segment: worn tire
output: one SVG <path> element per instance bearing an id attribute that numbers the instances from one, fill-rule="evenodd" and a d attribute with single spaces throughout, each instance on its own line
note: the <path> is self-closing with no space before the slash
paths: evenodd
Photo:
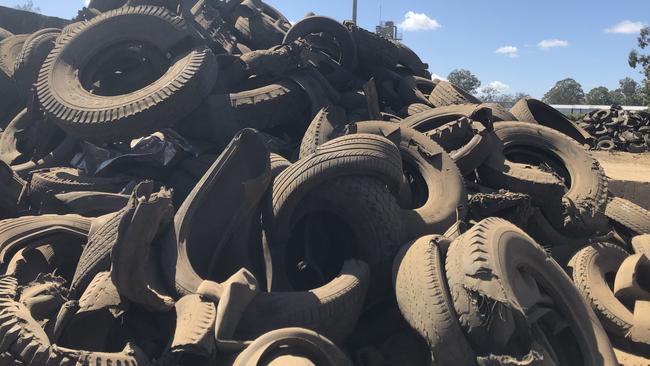
<path id="1" fill-rule="evenodd" d="M 21 34 L 12 36 L 0 41 L 0 70 L 4 72 L 8 77 L 13 78 L 16 64 L 24 45 L 30 36 L 29 34 Z"/>
<path id="2" fill-rule="evenodd" d="M 127 177 L 94 177 L 85 175 L 82 171 L 74 168 L 51 168 L 36 171 L 32 173 L 29 189 L 30 199 L 38 200 L 42 201 L 47 195 L 53 195 L 61 193 L 76 192 L 87 192 L 92 191 L 110 193 L 118 193 L 132 180 Z"/>
<path id="3" fill-rule="evenodd" d="M 475 356 L 460 326 L 446 281 L 442 254 L 438 244 L 442 238 L 435 236 L 425 236 L 404 246 L 395 258 L 393 266 L 393 280 L 397 302 L 403 316 L 410 325 L 421 337 L 425 339 L 431 351 L 435 364 L 444 365 L 476 365 Z"/>
<path id="4" fill-rule="evenodd" d="M 504 154 L 524 154 L 524 158 L 533 158 L 551 166 L 557 174 L 564 174 L 563 178 L 570 180 L 570 185 L 559 203 L 555 197 L 541 197 L 532 192 L 519 192 L 529 193 L 536 198 L 547 202 L 541 206 L 546 216 L 557 229 L 575 235 L 593 234 L 599 231 L 607 231 L 607 221 L 604 214 L 607 202 L 608 188 L 608 181 L 601 166 L 584 148 L 569 137 L 548 127 L 528 123 L 516 122 L 500 122 L 495 124 L 495 134 L 504 145 Z M 518 168 L 512 165 L 511 172 Z M 523 175 L 531 172 L 522 172 Z"/>
<path id="5" fill-rule="evenodd" d="M 199 105 L 203 97 L 208 95 L 217 77 L 215 57 L 207 47 L 187 42 L 193 35 L 182 18 L 163 8 L 149 6 L 125 7 L 105 13 L 76 28 L 59 43 L 49 55 L 41 70 L 37 84 L 38 98 L 46 114 L 72 135 L 96 142 L 113 142 L 139 137 L 174 124 L 187 115 Z M 118 43 L 126 39 L 144 42 L 157 49 L 151 53 L 159 53 L 184 41 L 186 50 L 176 55 L 178 59 L 165 70 L 162 61 L 160 71 L 164 74 L 148 85 L 125 94 L 114 96 L 93 95 L 89 91 L 91 82 L 119 50 Z M 119 35 L 113 32 L 116 26 L 122 30 Z M 105 51 L 112 47 L 112 52 Z M 101 56 L 109 59 L 100 60 Z"/>
<path id="6" fill-rule="evenodd" d="M 611 220 L 622 225 L 628 229 L 639 235 L 644 234 L 650 234 L 650 211 L 646 210 L 630 201 L 617 197 L 613 197 L 607 204 L 605 210 L 606 216 Z"/>
<path id="7" fill-rule="evenodd" d="M 517 337 L 525 355 L 533 338 L 530 328 L 534 324 L 526 322 L 527 315 L 535 316 L 535 306 L 540 304 L 534 300 L 548 301 L 539 291 L 543 287 L 568 328 L 557 336 L 565 341 L 554 343 L 558 348 L 568 347 L 569 353 L 574 348 L 564 342 L 574 340 L 580 352 L 579 357 L 585 365 L 616 365 L 616 359 L 606 334 L 596 316 L 558 264 L 547 255 L 543 249 L 521 230 L 505 220 L 491 218 L 482 221 L 452 243 L 447 255 L 446 272 L 455 308 L 459 315 L 460 323 L 468 333 L 468 337 L 477 353 L 513 352 L 512 346 L 508 344 L 511 337 Z M 493 317 L 495 311 L 501 315 Z"/>
<path id="8" fill-rule="evenodd" d="M 599 243 L 587 247 L 578 252 L 568 264 L 572 271 L 573 282 L 582 295 L 591 306 L 607 331 L 621 337 L 626 337 L 632 326 L 634 315 L 615 296 L 608 282 L 607 275 L 615 276 L 621 265 L 630 254 L 617 245 L 606 243 Z"/>
<path id="9" fill-rule="evenodd" d="M 28 94 L 36 82 L 41 68 L 45 60 L 55 45 L 57 39 L 61 33 L 61 29 L 51 28 L 47 28 L 34 33 L 26 40 L 16 62 L 14 69 L 14 79 L 19 97 L 21 101 L 26 102 Z"/>
<path id="10" fill-rule="evenodd" d="M 405 171 L 412 175 L 413 181 L 411 185 L 413 209 L 402 209 L 402 220 L 405 226 L 405 239 L 409 240 L 432 233 L 443 233 L 454 223 L 465 216 L 467 205 L 465 186 L 461 174 L 450 156 L 437 144 L 423 134 L 395 123 L 387 122 L 359 122 L 348 127 L 345 133 L 349 134 L 362 133 L 384 136 L 394 143 L 399 148 Z"/>
<path id="11" fill-rule="evenodd" d="M 24 216 L 17 218 L 0 221 L 0 263 L 6 265 L 11 259 L 14 254 L 21 249 L 35 245 L 41 245 L 40 240 L 62 234 L 77 237 L 84 240 L 88 237 L 91 226 L 91 219 L 76 215 L 43 215 L 41 216 Z"/>
<path id="12" fill-rule="evenodd" d="M 359 61 L 362 64 L 380 65 L 391 69 L 398 65 L 399 59 L 399 50 L 393 42 L 375 33 L 370 32 L 360 27 L 349 21 L 345 21 L 344 24 L 347 27 L 356 43 L 358 51 Z"/>
<path id="13" fill-rule="evenodd" d="M 284 37 L 283 44 L 287 44 L 292 43 L 300 38 L 313 33 L 323 33 L 328 34 L 334 37 L 339 45 L 340 49 L 340 64 L 342 68 L 352 71 L 358 66 L 358 59 L 357 46 L 350 32 L 345 26 L 334 19 L 322 16 L 309 16 L 294 24 Z"/>
<path id="14" fill-rule="evenodd" d="M 398 51 L 398 63 L 410 70 L 413 75 L 427 79 L 431 80 L 431 75 L 428 70 L 429 65 L 423 62 L 419 56 L 411 49 L 401 42 L 399 41 L 390 41 L 397 47 Z"/>
<path id="15" fill-rule="evenodd" d="M 515 116 L 517 120 L 532 123 L 536 123 L 551 128 L 569 136 L 581 144 L 589 144 L 593 139 L 589 133 L 568 119 L 561 113 L 549 105 L 533 98 L 524 98 L 518 102 L 511 108 L 510 113 Z"/>
<path id="16" fill-rule="evenodd" d="M 1 41 L 14 35 L 14 34 L 3 28 L 0 28 L 0 41 Z"/>
<path id="17" fill-rule="evenodd" d="M 471 104 L 481 104 L 480 100 L 457 86 L 447 81 L 440 81 L 435 88 L 429 98 L 429 101 L 436 107 L 442 107 L 454 105 Z"/>
<path id="18" fill-rule="evenodd" d="M 434 129 L 439 128 L 447 124 L 462 118 L 468 118 L 473 121 L 482 123 L 487 127 L 491 127 L 493 117 L 490 108 L 485 104 L 465 104 L 461 105 L 452 105 L 443 107 L 435 108 L 415 114 L 403 120 L 401 124 L 405 126 L 421 132 L 428 132 Z"/>
<path id="19" fill-rule="evenodd" d="M 455 121 L 447 123 L 440 127 L 427 132 L 425 134 L 442 147 L 449 153 L 459 149 L 466 145 L 474 136 L 474 132 L 472 128 L 472 122 L 467 118 L 462 118 Z"/>
<path id="20" fill-rule="evenodd" d="M 315 332 L 306 329 L 296 328 L 287 328 L 272 331 L 260 337 L 250 344 L 247 349 L 240 353 L 232 366 L 258 366 L 263 364 L 292 365 L 345 366 L 352 366 L 352 364 L 344 353 L 331 341 Z"/>
<path id="21" fill-rule="evenodd" d="M 305 133 L 301 142 L 299 153 L 299 158 L 303 158 L 316 152 L 319 146 L 331 139 L 332 135 L 337 128 L 342 126 L 346 123 L 345 111 L 335 106 L 331 106 L 322 109 L 314 118 Z"/>
<path id="22" fill-rule="evenodd" d="M 339 275 L 324 286 L 304 292 L 262 292 L 256 295 L 244 311 L 235 334 L 237 339 L 254 339 L 267 332 L 277 329 L 291 327 L 300 327 L 312 330 L 336 342 L 345 341 L 355 326 L 364 304 L 370 278 L 370 270 L 365 263 L 354 260 L 348 260 L 343 266 Z"/>

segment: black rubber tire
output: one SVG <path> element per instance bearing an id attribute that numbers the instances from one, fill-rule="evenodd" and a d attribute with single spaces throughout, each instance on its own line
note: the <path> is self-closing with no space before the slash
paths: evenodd
<path id="1" fill-rule="evenodd" d="M 25 43 L 30 36 L 29 34 L 22 34 L 20 35 L 15 35 L 0 41 L 0 70 L 4 72 L 8 77 L 13 78 L 16 63 Z"/>
<path id="2" fill-rule="evenodd" d="M 570 184 L 559 205 L 554 196 L 539 197 L 536 192 L 518 191 L 529 194 L 539 201 L 547 201 L 542 207 L 546 216 L 558 230 L 576 236 L 593 234 L 599 231 L 608 231 L 607 219 L 604 214 L 607 202 L 608 188 L 608 180 L 601 166 L 584 148 L 571 138 L 557 131 L 547 127 L 530 123 L 514 122 L 500 122 L 495 124 L 495 134 L 504 145 L 504 152 L 507 156 L 509 151 L 531 155 L 556 169 L 566 169 L 566 179 L 570 179 Z M 511 174 L 518 168 L 511 165 Z M 522 176 L 531 172 L 521 172 Z"/>
<path id="3" fill-rule="evenodd" d="M 401 110 L 399 114 L 404 118 L 407 118 L 416 114 L 425 112 L 429 111 L 433 108 L 426 104 L 418 103 L 413 103 L 415 104 L 411 104 Z"/>
<path id="4" fill-rule="evenodd" d="M 47 28 L 34 33 L 25 41 L 21 52 L 17 58 L 14 70 L 14 79 L 19 97 L 21 101 L 26 101 L 30 90 L 36 82 L 41 68 L 45 60 L 55 45 L 57 39 L 61 33 L 61 29 L 51 28 Z"/>
<path id="5" fill-rule="evenodd" d="M 179 296 L 195 293 L 204 278 L 210 276 L 209 269 L 213 261 L 229 242 L 236 229 L 251 216 L 258 206 L 271 181 L 269 152 L 260 134 L 250 128 L 239 132 L 198 182 L 177 211 L 173 223 L 161 234 L 160 245 L 163 277 L 168 288 L 174 289 Z"/>
<path id="6" fill-rule="evenodd" d="M 467 197 L 463 178 L 452 158 L 436 143 L 423 134 L 395 123 L 370 121 L 357 123 L 347 127 L 345 133 L 349 134 L 362 133 L 384 136 L 398 146 L 405 169 L 412 169 L 411 174 L 416 174 L 422 179 L 416 179 L 411 186 L 411 192 L 422 191 L 419 206 L 413 209 L 402 209 L 402 218 L 405 228 L 405 240 L 412 240 L 421 236 L 433 233 L 443 234 L 454 222 L 464 219 L 467 209 Z"/>
<path id="7" fill-rule="evenodd" d="M 126 7 L 105 13 L 76 28 L 57 45 L 45 61 L 37 83 L 38 98 L 45 113 L 65 130 L 76 136 L 96 142 L 114 142 L 142 136 L 174 124 L 194 110 L 209 93 L 217 78 L 215 57 L 206 46 L 191 44 L 192 33 L 182 18 L 163 8 L 148 6 Z M 125 39 L 148 44 L 159 52 L 175 53 L 176 58 L 162 76 L 147 86 L 126 94 L 115 96 L 93 95 L 82 86 L 81 78 L 94 78 L 114 52 Z M 177 51 L 171 49 L 181 44 L 185 50 Z M 116 26 L 121 29 L 119 34 L 113 32 Z"/>
<path id="8" fill-rule="evenodd" d="M 40 160 L 36 161 L 30 156 L 19 151 L 20 145 L 26 143 L 18 137 L 22 134 L 29 135 L 35 133 L 31 130 L 38 128 L 37 118 L 25 108 L 9 124 L 0 136 L 0 159 L 10 165 L 13 170 L 23 178 L 27 178 L 30 172 L 34 170 L 68 165 L 78 150 L 79 146 L 78 140 L 67 135 L 44 157 Z M 33 145 L 34 141 L 28 144 Z"/>
<path id="9" fill-rule="evenodd" d="M 303 158 L 316 152 L 318 147 L 331 139 L 332 135 L 336 129 L 342 126 L 347 122 L 346 120 L 345 111 L 335 106 L 331 106 L 322 109 L 314 118 L 305 133 L 301 142 L 299 153 L 299 158 Z"/>
<path id="10" fill-rule="evenodd" d="M 396 90 L 400 98 L 405 105 L 410 105 L 414 103 L 419 103 L 427 105 L 433 107 L 426 96 L 420 91 L 417 85 L 417 82 L 414 76 L 404 76 L 398 81 Z"/>
<path id="11" fill-rule="evenodd" d="M 393 42 L 375 33 L 370 32 L 360 27 L 349 21 L 342 23 L 347 27 L 356 43 L 358 51 L 359 61 L 361 65 L 380 65 L 392 69 L 396 67 L 399 61 L 399 50 Z"/>
<path id="12" fill-rule="evenodd" d="M 10 37 L 14 35 L 14 34 L 3 28 L 0 28 L 0 42 L 5 39 Z"/>
<path id="13" fill-rule="evenodd" d="M 536 123 L 554 129 L 569 136 L 581 144 L 590 144 L 593 139 L 590 134 L 573 122 L 568 119 L 561 113 L 549 105 L 533 98 L 524 98 L 515 104 L 510 110 L 511 114 L 515 116 L 517 120 L 532 123 Z"/>
<path id="14" fill-rule="evenodd" d="M 119 223 L 127 212 L 125 209 L 120 211 L 104 216 L 94 220 L 88 236 L 88 242 L 84 248 L 80 258 L 72 280 L 70 283 L 70 291 L 73 298 L 78 299 L 97 274 L 110 269 L 110 255 L 120 233 Z"/>
<path id="15" fill-rule="evenodd" d="M 436 107 L 442 107 L 454 105 L 471 104 L 481 104 L 480 100 L 457 86 L 447 81 L 440 81 L 435 88 L 429 98 L 429 101 Z"/>
<path id="16" fill-rule="evenodd" d="M 431 75 L 428 70 L 429 66 L 428 64 L 424 63 L 416 53 L 400 41 L 390 41 L 398 48 L 398 63 L 410 70 L 413 75 L 427 79 L 431 79 Z"/>
<path id="17" fill-rule="evenodd" d="M 87 192 L 92 191 L 110 193 L 119 193 L 132 179 L 128 177 L 96 177 L 88 176 L 78 169 L 72 168 L 50 168 L 36 171 L 31 174 L 29 189 L 30 200 L 34 203 L 40 204 L 48 195 L 53 195 L 61 193 L 76 192 Z"/>
<path id="18" fill-rule="evenodd" d="M 460 323 L 468 333 L 468 337 L 476 352 L 480 354 L 488 353 L 505 354 L 513 351 L 509 341 L 511 337 L 518 337 L 520 346 L 526 337 L 531 337 L 530 329 L 534 323 L 525 321 L 527 315 L 534 316 L 535 305 L 540 305 L 535 300 L 543 300 L 544 296 L 534 291 L 543 289 L 552 302 L 570 331 L 556 336 L 577 343 L 584 365 L 616 365 L 616 359 L 608 338 L 597 317 L 561 268 L 534 240 L 514 225 L 502 219 L 491 218 L 482 221 L 452 243 L 447 255 L 446 272 L 455 308 L 459 315 Z M 565 343 L 555 342 L 560 347 L 566 347 Z M 503 329 L 511 329 L 507 334 Z M 494 316 L 496 310 L 500 315 Z"/>
<path id="19" fill-rule="evenodd" d="M 456 164 L 462 175 L 465 176 L 472 173 L 484 163 L 492 152 L 493 145 L 491 142 L 490 132 L 483 130 L 473 136 L 469 142 L 460 148 L 450 153 L 451 158 Z"/>
<path id="20" fill-rule="evenodd" d="M 0 190 L 2 194 L 0 197 L 0 219 L 16 216 L 24 207 L 27 190 L 28 183 L 24 180 L 4 162 L 0 160 Z"/>
<path id="21" fill-rule="evenodd" d="M 43 215 L 41 216 L 23 216 L 19 218 L 11 219 L 0 221 L 0 263 L 5 265 L 10 261 L 12 256 L 19 250 L 35 244 L 42 245 L 38 241 L 44 238 L 52 237 L 57 234 L 64 234 L 73 236 L 84 239 L 88 236 L 91 225 L 91 219 L 75 215 Z"/>
<path id="22" fill-rule="evenodd" d="M 303 365 L 334 366 L 353 366 L 345 354 L 331 341 L 315 332 L 306 329 L 296 328 L 287 328 L 272 331 L 258 338 L 240 353 L 232 366 L 258 366 L 263 364 L 284 365 L 294 364 Z"/>
<path id="23" fill-rule="evenodd" d="M 428 132 L 432 130 L 443 126 L 448 123 L 455 121 L 461 118 L 465 117 L 477 122 L 480 122 L 488 127 L 492 126 L 492 118 L 491 109 L 485 104 L 465 104 L 461 105 L 454 105 L 436 108 L 416 114 L 403 120 L 401 124 L 405 126 L 421 132 Z"/>
<path id="24" fill-rule="evenodd" d="M 613 197 L 607 204 L 605 210 L 606 216 L 611 220 L 622 225 L 637 235 L 646 234 L 650 234 L 650 212 L 628 200 L 616 197 Z"/>
<path id="25" fill-rule="evenodd" d="M 450 153 L 461 148 L 465 145 L 473 138 L 474 134 L 472 127 L 472 121 L 467 118 L 462 118 L 455 121 L 447 123 L 440 127 L 424 133 L 430 138 L 441 146 L 449 153 Z"/>
<path id="26" fill-rule="evenodd" d="M 615 296 L 608 282 L 607 276 L 611 275 L 613 280 L 621 265 L 629 255 L 624 249 L 616 245 L 607 243 L 599 243 L 586 247 L 578 252 L 569 263 L 572 273 L 573 282 L 584 298 L 591 306 L 606 330 L 612 334 L 623 338 L 627 336 L 632 326 L 634 315 Z"/>
<path id="27" fill-rule="evenodd" d="M 331 18 L 320 16 L 309 16 L 294 24 L 284 37 L 283 44 L 288 44 L 292 43 L 300 38 L 313 33 L 323 33 L 328 34 L 334 37 L 339 45 L 340 49 L 340 64 L 344 69 L 352 71 L 357 68 L 358 62 L 357 46 L 349 30 L 343 25 L 337 21 Z"/>
<path id="28" fill-rule="evenodd" d="M 476 365 L 475 356 L 460 326 L 446 282 L 443 259 L 438 243 L 443 238 L 435 236 L 425 236 L 404 246 L 395 258 L 393 268 L 393 281 L 398 305 L 402 314 L 406 320 L 419 335 L 426 340 L 436 364 L 445 365 Z"/>
<path id="29" fill-rule="evenodd" d="M 294 228 L 302 219 L 322 212 L 332 214 L 347 224 L 351 237 L 350 248 L 340 248 L 354 253 L 356 258 L 368 263 L 372 271 L 371 294 L 385 293 L 387 281 L 390 277 L 390 261 L 396 252 L 402 239 L 402 224 L 399 207 L 390 192 L 386 188 L 387 184 L 395 193 L 402 180 L 401 160 L 397 148 L 385 138 L 363 134 L 337 138 L 321 146 L 316 153 L 295 163 L 279 175 L 273 183 L 272 206 L 263 213 L 264 225 L 269 235 L 269 244 L 273 261 L 273 289 L 291 289 L 295 286 L 289 283 L 287 256 Z"/>
<path id="30" fill-rule="evenodd" d="M 252 50 L 265 50 L 283 43 L 283 40 L 286 34 L 276 23 L 277 20 L 266 14 L 243 4 L 239 8 L 245 8 L 245 11 L 237 11 L 233 14 L 235 21 L 233 28 L 239 42 L 243 43 Z"/>
<path id="31" fill-rule="evenodd" d="M 72 192 L 57 194 L 46 199 L 42 204 L 39 212 L 42 214 L 75 214 L 87 217 L 97 217 L 109 214 L 120 210 L 127 204 L 129 197 L 128 195 L 99 192 Z"/>
<path id="32" fill-rule="evenodd" d="M 480 105 L 481 107 L 490 108 L 492 112 L 492 122 L 511 121 L 515 121 L 518 119 L 510 112 L 504 108 L 500 105 L 495 103 L 484 103 Z"/>
<path id="33" fill-rule="evenodd" d="M 235 339 L 254 339 L 267 332 L 277 329 L 291 327 L 300 327 L 312 330 L 328 338 L 337 343 L 345 341 L 355 326 L 364 304 L 370 279 L 370 270 L 365 263 L 354 260 L 347 260 L 343 266 L 339 275 L 324 286 L 304 292 L 261 292 L 255 296 L 243 312 L 240 322 L 235 333 Z"/>

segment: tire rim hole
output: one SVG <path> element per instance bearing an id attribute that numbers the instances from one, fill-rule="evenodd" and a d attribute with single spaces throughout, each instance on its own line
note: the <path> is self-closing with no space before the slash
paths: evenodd
<path id="1" fill-rule="evenodd" d="M 429 197 L 428 187 L 424 178 L 417 167 L 408 160 L 403 160 L 403 169 L 406 180 L 406 184 L 408 184 L 410 188 L 410 196 L 408 202 L 402 202 L 406 205 L 405 209 L 416 209 L 425 205 Z"/>
<path id="2" fill-rule="evenodd" d="M 87 91 L 95 95 L 110 97 L 128 94 L 141 89 L 153 83 L 162 77 L 169 68 L 172 60 L 170 54 L 162 51 L 151 44 L 141 42 L 129 41 L 116 44 L 104 50 L 90 59 L 80 76 L 81 85 Z"/>
<path id="3" fill-rule="evenodd" d="M 330 211 L 316 211 L 303 216 L 292 229 L 292 235 L 289 240 L 287 255 L 287 272 L 291 286 L 297 291 L 305 291 L 325 285 L 338 275 L 346 259 L 355 257 L 356 237 L 355 233 L 351 226 L 338 215 Z"/>

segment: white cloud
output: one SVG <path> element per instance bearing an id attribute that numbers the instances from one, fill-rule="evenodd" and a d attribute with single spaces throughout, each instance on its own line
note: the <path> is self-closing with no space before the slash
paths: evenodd
<path id="1" fill-rule="evenodd" d="M 538 42 L 538 47 L 543 50 L 547 50 L 552 48 L 563 47 L 567 47 L 569 44 L 569 42 L 564 40 L 556 39 L 552 39 L 548 40 L 544 40 L 539 43 Z"/>
<path id="2" fill-rule="evenodd" d="M 448 81 L 447 78 L 445 78 L 437 74 L 433 73 L 432 76 L 432 80 L 436 80 L 437 78 L 437 80 Z"/>
<path id="3" fill-rule="evenodd" d="M 487 87 L 492 88 L 496 90 L 500 93 L 504 93 L 510 90 L 510 86 L 500 81 L 493 81 L 481 88 L 481 91 Z"/>
<path id="4" fill-rule="evenodd" d="M 641 29 L 645 27 L 644 22 L 636 21 L 625 20 L 609 28 L 605 29 L 605 32 L 609 33 L 624 34 L 636 34 L 640 33 Z"/>
<path id="5" fill-rule="evenodd" d="M 494 51 L 496 52 L 494 53 L 505 55 L 510 58 L 517 58 L 519 57 L 518 48 L 513 46 L 503 46 Z"/>
<path id="6" fill-rule="evenodd" d="M 441 24 L 436 20 L 431 18 L 423 13 L 417 13 L 412 11 L 408 11 L 405 15 L 404 21 L 398 25 L 405 31 L 417 31 L 434 30 L 441 27 Z"/>
<path id="7" fill-rule="evenodd" d="M 90 0 L 84 0 L 85 6 L 88 6 L 90 4 Z"/>

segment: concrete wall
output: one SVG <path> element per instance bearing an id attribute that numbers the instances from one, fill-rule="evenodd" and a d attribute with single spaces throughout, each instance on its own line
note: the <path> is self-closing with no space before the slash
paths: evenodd
<path id="1" fill-rule="evenodd" d="M 62 28 L 71 21 L 54 17 L 50 17 L 39 14 L 23 11 L 8 7 L 0 6 L 0 27 L 1 27 L 15 34 L 25 34 L 32 33 L 40 29 L 47 28 Z M 80 9 L 83 4 L 79 2 Z"/>

